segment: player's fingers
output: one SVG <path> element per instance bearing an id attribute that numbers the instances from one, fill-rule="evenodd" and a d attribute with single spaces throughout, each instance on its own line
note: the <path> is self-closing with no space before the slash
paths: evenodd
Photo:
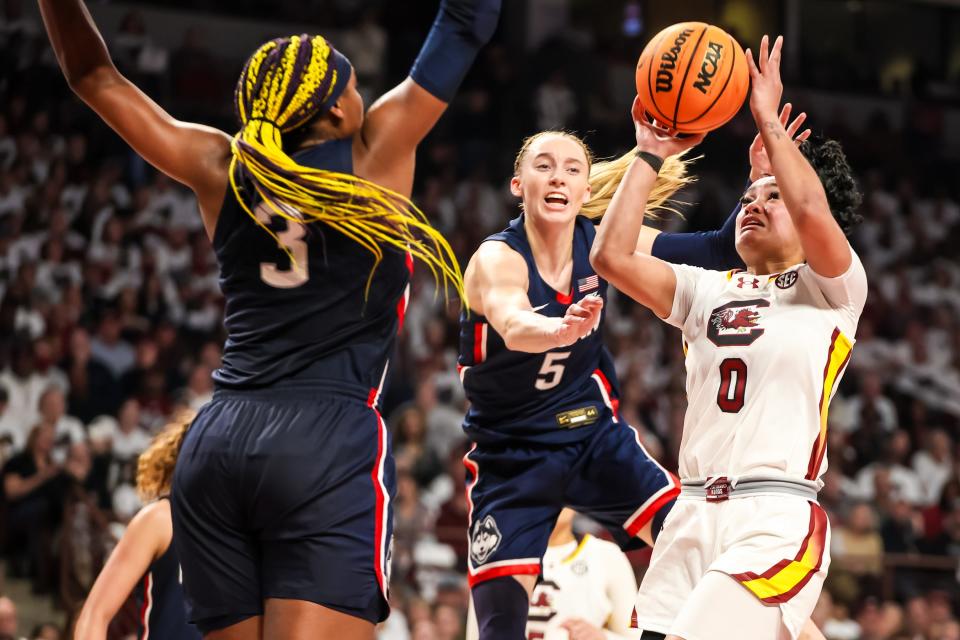
<path id="1" fill-rule="evenodd" d="M 795 138 L 795 142 L 798 144 L 808 139 L 812 134 L 812 129 L 807 129 L 801 133 Z"/>
<path id="2" fill-rule="evenodd" d="M 781 60 L 783 41 L 783 36 L 781 35 L 777 37 L 772 49 L 770 56 L 770 63 L 775 70 L 779 70 Z"/>
<path id="3" fill-rule="evenodd" d="M 806 119 L 807 115 L 804 111 L 793 120 L 787 128 L 787 132 L 789 136 L 793 137 L 800 128 Z"/>
<path id="4" fill-rule="evenodd" d="M 567 310 L 566 315 L 571 316 L 583 318 L 590 315 L 590 311 L 579 304 L 571 304 Z"/>
<path id="5" fill-rule="evenodd" d="M 786 127 L 789 120 L 792 109 L 792 104 L 788 102 L 783 105 L 780 115 L 780 122 Z"/>
<path id="6" fill-rule="evenodd" d="M 747 62 L 751 80 L 756 80 L 760 73 L 754 61 L 751 49 L 747 48 L 745 52 Z"/>
<path id="7" fill-rule="evenodd" d="M 759 69 L 761 73 L 765 73 L 769 55 L 769 39 L 767 35 L 763 35 L 761 42 L 760 49 L 758 56 Z"/>

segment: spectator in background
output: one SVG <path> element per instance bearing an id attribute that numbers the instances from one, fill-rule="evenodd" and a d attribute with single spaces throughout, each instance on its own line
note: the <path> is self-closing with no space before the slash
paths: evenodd
<path id="1" fill-rule="evenodd" d="M 830 580 L 836 582 L 844 574 L 851 577 L 856 584 L 859 591 L 878 592 L 883 568 L 884 541 L 878 532 L 877 517 L 870 503 L 862 502 L 854 505 L 850 510 L 844 522 L 832 529 L 831 546 L 832 562 L 830 576 Z"/>
<path id="2" fill-rule="evenodd" d="M 43 393 L 39 401 L 40 424 L 50 426 L 54 429 L 55 439 L 58 443 L 63 442 L 70 444 L 83 443 L 86 439 L 86 431 L 82 422 L 75 417 L 66 414 L 66 398 L 63 390 L 57 386 L 50 386 Z"/>
<path id="3" fill-rule="evenodd" d="M 952 444 L 950 437 L 944 429 L 939 428 L 929 431 L 926 435 L 924 449 L 916 452 L 912 459 L 912 467 L 924 490 L 924 504 L 929 505 L 935 504 L 939 501 L 943 488 L 953 473 L 954 462 L 951 450 Z"/>
<path id="4" fill-rule="evenodd" d="M 570 128 L 574 117 L 577 113 L 578 107 L 576 95 L 569 85 L 563 72 L 557 69 L 549 77 L 537 90 L 535 100 L 537 128 L 542 131 L 563 130 Z"/>
<path id="5" fill-rule="evenodd" d="M 870 464 L 861 470 L 856 477 L 858 497 L 865 500 L 880 499 L 884 497 L 879 494 L 876 485 L 876 475 L 881 468 L 887 473 L 891 484 L 900 499 L 911 505 L 925 504 L 925 494 L 922 483 L 914 470 L 905 464 L 911 450 L 910 435 L 904 430 L 897 430 L 890 435 L 888 440 L 883 444 L 884 452 L 881 460 Z"/>
<path id="6" fill-rule="evenodd" d="M 121 336 L 122 327 L 119 316 L 116 310 L 110 309 L 103 312 L 98 326 L 96 335 L 91 342 L 91 358 L 106 368 L 118 385 L 124 375 L 135 367 L 136 361 L 136 352 Z"/>
<path id="7" fill-rule="evenodd" d="M 897 427 L 898 421 L 895 405 L 883 392 L 883 381 L 881 375 L 876 371 L 864 371 L 860 378 L 860 392 L 856 395 L 841 404 L 842 410 L 836 411 L 837 407 L 832 407 L 830 417 L 833 425 L 845 432 L 855 431 L 867 421 L 874 421 L 886 433 L 892 433 Z"/>
<path id="8" fill-rule="evenodd" d="M 83 327 L 77 327 L 71 332 L 69 340 L 69 352 L 64 361 L 64 368 L 68 376 L 70 387 L 68 402 L 70 412 L 84 422 L 88 422 L 97 416 L 103 414 L 114 414 L 122 401 L 122 388 L 108 367 L 92 357 L 92 350 L 89 334 Z"/>
<path id="9" fill-rule="evenodd" d="M 17 608 L 14 602 L 8 596 L 2 596 L 0 599 L 0 640 L 20 640 L 17 633 L 19 624 L 18 619 Z"/>
<path id="10" fill-rule="evenodd" d="M 61 633 L 59 628 L 55 625 L 51 623 L 43 623 L 34 628 L 30 636 L 30 640 L 61 640 Z"/>
<path id="11" fill-rule="evenodd" d="M 36 369 L 36 363 L 32 343 L 22 336 L 13 343 L 10 361 L 10 366 L 0 373 L 0 385 L 6 388 L 8 395 L 7 411 L 10 415 L 9 422 L 13 428 L 12 434 L 16 448 L 23 447 L 31 428 L 38 422 L 40 416 L 38 409 L 41 395 L 51 382 L 49 378 L 40 374 Z"/>
<path id="12" fill-rule="evenodd" d="M 113 436 L 113 453 L 116 459 L 125 461 L 134 459 L 150 444 L 151 438 L 148 432 L 142 427 L 140 419 L 141 418 L 139 402 L 134 398 L 129 398 L 123 402 L 117 414 L 117 429 Z"/>
<path id="13" fill-rule="evenodd" d="M 2 469 L 3 490 L 8 506 L 7 543 L 5 549 L 15 575 L 34 577 L 34 590 L 44 592 L 52 586 L 54 577 L 51 554 L 51 546 L 55 531 L 62 519 L 64 492 L 69 479 L 63 474 L 64 469 L 53 460 L 54 438 L 54 426 L 40 424 L 31 431 L 25 450 L 9 459 Z M 67 474 L 75 474 L 77 470 L 73 464 L 66 467 Z"/>
<path id="14" fill-rule="evenodd" d="M 427 446 L 426 433 L 426 419 L 422 410 L 415 404 L 395 411 L 393 434 L 394 455 L 398 471 L 402 469 L 411 474 L 419 486 L 427 486 L 442 470 L 442 466 L 435 452 Z"/>

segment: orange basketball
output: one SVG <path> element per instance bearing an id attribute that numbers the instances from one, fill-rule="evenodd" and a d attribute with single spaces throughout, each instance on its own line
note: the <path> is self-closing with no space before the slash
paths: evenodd
<path id="1" fill-rule="evenodd" d="M 659 126 L 689 134 L 703 133 L 717 128 L 732 118 L 744 103 L 749 87 L 749 72 L 744 52 L 735 39 L 718 27 L 699 22 L 687 22 L 673 25 L 661 31 L 646 46 L 638 62 L 636 77 L 638 96 L 649 117 L 655 120 Z"/>

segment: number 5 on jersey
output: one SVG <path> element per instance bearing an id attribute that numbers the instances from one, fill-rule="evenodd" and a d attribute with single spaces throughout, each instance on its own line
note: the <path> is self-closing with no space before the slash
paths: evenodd
<path id="1" fill-rule="evenodd" d="M 565 365 L 562 361 L 566 360 L 571 354 L 571 352 L 551 352 L 546 354 L 542 365 L 538 373 L 535 388 L 539 390 L 544 391 L 554 388 L 560 383 L 565 369 Z"/>

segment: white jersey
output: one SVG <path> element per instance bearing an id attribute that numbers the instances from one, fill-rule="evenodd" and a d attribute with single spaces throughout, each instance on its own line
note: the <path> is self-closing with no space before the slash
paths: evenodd
<path id="1" fill-rule="evenodd" d="M 796 265 L 779 274 L 756 276 L 742 271 L 718 272 L 682 265 L 672 265 L 678 280 L 672 312 L 666 321 L 682 329 L 686 356 L 688 403 L 679 458 L 679 470 L 682 479 L 703 479 L 720 476 L 766 475 L 817 481 L 826 469 L 826 432 L 828 405 L 850 356 L 857 324 L 867 296 L 866 274 L 858 257 L 851 249 L 852 262 L 846 273 L 833 279 L 819 276 L 806 264 Z"/>
<path id="2" fill-rule="evenodd" d="M 543 558 L 543 576 L 532 593 L 527 628 L 527 640 L 568 640 L 568 633 L 560 624 L 571 618 L 580 618 L 600 629 L 606 628 L 606 638 L 639 638 L 639 632 L 630 628 L 630 619 L 637 592 L 635 576 L 629 561 L 617 545 L 586 535 L 579 544 L 573 541 L 568 544 L 548 547 Z"/>

